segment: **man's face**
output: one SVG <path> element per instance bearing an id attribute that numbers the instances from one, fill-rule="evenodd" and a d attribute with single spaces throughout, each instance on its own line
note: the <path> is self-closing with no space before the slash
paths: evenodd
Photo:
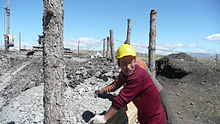
<path id="1" fill-rule="evenodd" d="M 120 59 L 119 60 L 119 65 L 123 74 L 127 76 L 131 74 L 132 74 L 132 73 L 135 69 L 136 60 L 135 57 L 131 56 L 128 56 L 124 57 Z"/>

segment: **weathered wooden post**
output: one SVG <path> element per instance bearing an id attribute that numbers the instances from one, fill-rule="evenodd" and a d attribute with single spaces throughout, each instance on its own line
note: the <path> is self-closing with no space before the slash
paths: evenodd
<path id="1" fill-rule="evenodd" d="M 220 62 L 219 58 L 220 54 L 216 54 L 216 66 L 219 71 L 220 69 Z"/>
<path id="2" fill-rule="evenodd" d="M 78 40 L 78 58 L 79 56 L 79 51 L 80 47 L 79 49 L 80 40 Z"/>
<path id="3" fill-rule="evenodd" d="M 130 44 L 131 36 L 131 26 L 132 20 L 131 19 L 127 19 L 128 24 L 127 27 L 127 37 L 125 42 L 123 43 L 127 44 Z"/>
<path id="4" fill-rule="evenodd" d="M 148 67 L 149 69 L 152 73 L 153 78 L 152 79 L 156 77 L 155 59 L 156 43 L 156 18 L 157 10 L 151 10 L 150 17 L 150 26 L 149 41 L 149 45 L 148 49 L 149 47 L 148 62 Z M 171 124 L 175 124 L 179 122 L 177 120 L 171 109 L 169 101 L 167 95 L 167 91 L 160 86 L 160 88 L 161 88 L 160 93 L 161 102 L 166 113 L 167 121 L 167 122 Z M 159 84 L 160 85 L 160 84 L 156 79 L 155 78 L 154 83 L 157 84 L 156 82 L 158 82 Z"/>
<path id="5" fill-rule="evenodd" d="M 154 77 L 156 76 L 155 59 L 156 42 L 156 17 L 157 11 L 155 10 L 151 10 L 150 17 L 150 26 L 149 41 L 149 45 L 148 50 L 149 48 L 148 57 L 148 66 Z"/>
<path id="6" fill-rule="evenodd" d="M 106 49 L 105 50 L 106 47 L 106 38 L 104 38 L 103 41 L 103 57 L 106 57 L 106 53 L 105 55 Z"/>
<path id="7" fill-rule="evenodd" d="M 113 30 L 110 30 L 110 41 L 111 55 L 111 59 L 114 64 L 115 62 L 115 57 L 114 44 L 114 34 Z"/>
<path id="8" fill-rule="evenodd" d="M 64 65 L 63 54 L 64 50 L 63 41 L 64 13 L 63 4 L 63 0 L 43 0 L 44 4 L 43 25 L 43 62 L 44 84 L 43 104 L 44 110 L 44 124 L 61 124 L 64 116 L 63 109 L 63 104 L 64 82 Z"/>
<path id="9" fill-rule="evenodd" d="M 10 33 L 10 0 L 7 0 L 7 7 L 5 8 L 6 12 L 6 34 L 4 34 L 5 49 L 7 52 L 9 49 L 9 47 L 13 47 L 14 45 L 14 38 Z"/>
<path id="10" fill-rule="evenodd" d="M 19 51 L 21 51 L 21 32 L 19 32 Z"/>
<path id="11" fill-rule="evenodd" d="M 106 58 L 110 58 L 110 37 L 107 37 L 107 47 Z"/>

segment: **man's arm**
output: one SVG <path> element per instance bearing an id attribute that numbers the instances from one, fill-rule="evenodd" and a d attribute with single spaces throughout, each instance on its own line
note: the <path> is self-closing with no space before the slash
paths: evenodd
<path id="1" fill-rule="evenodd" d="M 108 120 L 116 114 L 118 110 L 115 109 L 111 106 L 107 112 L 104 116 L 104 119 L 107 120 Z"/>
<path id="2" fill-rule="evenodd" d="M 105 115 L 96 115 L 92 118 L 90 120 L 88 123 L 91 124 L 104 124 L 105 123 L 116 114 L 118 110 L 116 110 L 112 107 L 110 107 L 108 111 Z"/>
<path id="3" fill-rule="evenodd" d="M 113 92 L 120 88 L 124 83 L 123 78 L 123 77 L 119 75 L 112 83 L 105 87 L 103 89 L 104 92 Z"/>
<path id="4" fill-rule="evenodd" d="M 95 92 L 96 94 L 100 94 L 108 92 L 113 92 L 120 88 L 120 87 L 125 83 L 124 78 L 121 72 L 120 73 L 114 81 L 110 84 L 106 86 L 100 90 L 96 90 Z"/>

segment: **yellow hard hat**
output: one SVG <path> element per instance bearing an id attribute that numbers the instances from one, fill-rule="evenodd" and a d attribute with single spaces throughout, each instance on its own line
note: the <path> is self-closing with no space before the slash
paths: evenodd
<path id="1" fill-rule="evenodd" d="M 124 44 L 122 45 L 118 48 L 116 58 L 118 59 L 122 58 L 126 56 L 136 56 L 136 53 L 134 49 L 131 45 L 127 44 Z"/>

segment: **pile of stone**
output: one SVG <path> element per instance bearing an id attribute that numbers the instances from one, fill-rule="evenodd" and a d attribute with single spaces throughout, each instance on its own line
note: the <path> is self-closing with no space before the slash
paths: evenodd
<path id="1" fill-rule="evenodd" d="M 95 96 L 94 91 L 102 88 L 112 82 L 119 72 L 119 68 L 109 60 L 105 58 L 84 59 L 76 58 L 66 58 L 65 61 L 66 70 L 65 77 L 65 81 L 66 85 L 64 95 L 64 123 L 69 124 L 84 124 L 88 122 L 90 118 L 96 114 L 104 113 L 110 107 L 111 103 L 110 99 L 106 98 L 100 98 Z M 43 74 L 42 57 L 30 57 L 28 62 L 19 72 L 12 76 L 10 80 L 7 83 L 4 89 L 1 89 L 0 94 L 1 101 L 0 112 L 0 123 L 20 123 L 27 124 L 34 123 L 43 124 L 43 85 L 42 72 Z M 23 65 L 14 65 L 18 68 Z M 115 95 L 118 91 L 111 94 Z M 26 59 L 25 55 L 23 59 Z"/>

